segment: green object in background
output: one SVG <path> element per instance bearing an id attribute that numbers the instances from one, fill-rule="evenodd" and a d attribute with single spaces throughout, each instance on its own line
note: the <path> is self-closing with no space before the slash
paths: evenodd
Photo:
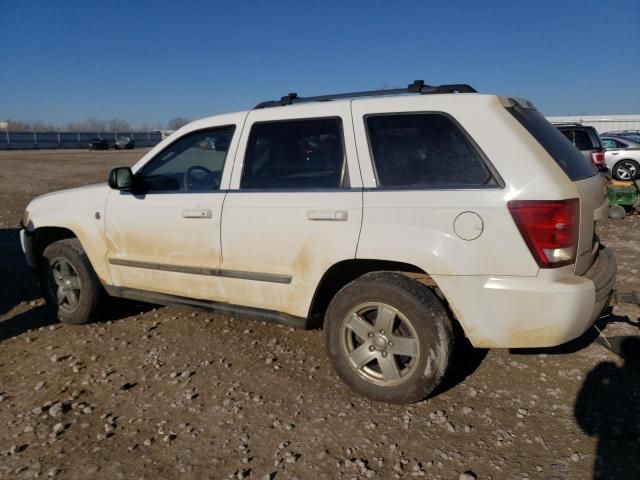
<path id="1" fill-rule="evenodd" d="M 632 182 L 615 182 L 607 185 L 607 197 L 609 205 L 633 206 L 638 198 L 638 191 L 636 187 Z"/>

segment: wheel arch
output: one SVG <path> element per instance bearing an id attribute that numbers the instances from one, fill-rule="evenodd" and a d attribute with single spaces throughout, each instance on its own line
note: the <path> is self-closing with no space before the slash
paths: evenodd
<path id="1" fill-rule="evenodd" d="M 443 302 L 447 309 L 451 312 L 446 299 L 431 276 L 421 268 L 411 264 L 397 261 L 366 259 L 351 259 L 338 262 L 333 265 L 325 272 L 317 286 L 311 302 L 308 316 L 310 327 L 314 328 L 322 326 L 326 310 L 332 298 L 346 285 L 356 279 L 368 273 L 379 271 L 387 271 L 400 273 L 434 290 L 436 294 Z M 457 323 L 456 315 L 451 315 L 452 319 Z"/>
<path id="2" fill-rule="evenodd" d="M 47 247 L 53 243 L 60 240 L 72 238 L 78 238 L 76 234 L 71 230 L 64 227 L 45 226 L 43 227 L 36 228 L 32 234 L 32 249 L 33 257 L 36 263 L 39 264 L 42 258 L 42 254 Z"/>

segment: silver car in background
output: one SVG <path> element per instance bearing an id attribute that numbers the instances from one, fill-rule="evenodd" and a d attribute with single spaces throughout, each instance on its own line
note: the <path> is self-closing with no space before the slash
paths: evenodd
<path id="1" fill-rule="evenodd" d="M 640 130 L 620 130 L 616 131 L 610 131 L 602 133 L 601 136 L 614 137 L 623 137 L 631 140 L 637 143 L 640 143 Z"/>
<path id="2" fill-rule="evenodd" d="M 610 170 L 614 178 L 618 180 L 632 181 L 640 177 L 640 142 L 637 142 L 628 137 L 607 135 L 601 135 L 602 143 L 605 149 L 605 164 Z"/>

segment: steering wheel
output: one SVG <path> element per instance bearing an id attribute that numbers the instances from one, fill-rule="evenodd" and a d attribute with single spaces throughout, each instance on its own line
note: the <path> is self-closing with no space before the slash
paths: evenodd
<path id="1" fill-rule="evenodd" d="M 188 168 L 184 175 L 183 183 L 185 190 L 200 190 L 215 189 L 219 188 L 219 181 L 215 177 L 214 173 L 205 167 L 200 165 L 195 165 Z"/>

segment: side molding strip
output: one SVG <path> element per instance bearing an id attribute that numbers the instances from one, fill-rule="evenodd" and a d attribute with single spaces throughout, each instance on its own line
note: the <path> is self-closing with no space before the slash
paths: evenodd
<path id="1" fill-rule="evenodd" d="M 267 282 L 285 284 L 290 284 L 292 281 L 292 277 L 287 275 L 252 272 L 218 269 L 172 265 L 112 258 L 108 262 L 113 265 L 123 266 L 173 272 L 202 275 L 216 276 L 240 279 Z"/>

